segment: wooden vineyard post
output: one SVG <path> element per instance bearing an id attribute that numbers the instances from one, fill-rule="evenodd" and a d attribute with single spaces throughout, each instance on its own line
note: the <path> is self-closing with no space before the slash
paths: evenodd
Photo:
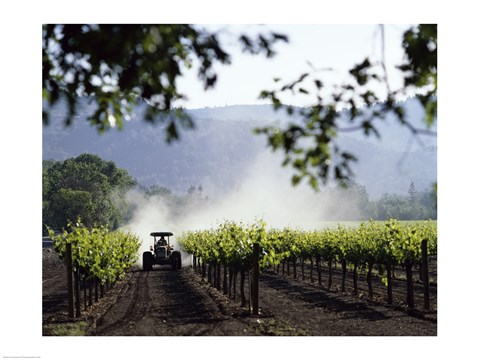
<path id="1" fill-rule="evenodd" d="M 328 260 L 329 274 L 328 285 L 328 289 L 331 289 L 332 285 L 333 272 L 332 265 L 332 259 L 330 259 Z"/>
<path id="2" fill-rule="evenodd" d="M 227 264 L 224 264 L 223 271 L 223 294 L 227 295 L 229 293 L 228 280 L 228 268 Z"/>
<path id="3" fill-rule="evenodd" d="M 76 312 L 75 313 L 75 317 L 80 317 L 81 315 L 81 311 L 80 306 L 81 308 L 80 299 L 80 293 L 79 274 L 79 269 L 78 266 L 74 273 L 74 279 L 75 285 L 74 283 L 75 291 L 75 308 Z"/>
<path id="4" fill-rule="evenodd" d="M 392 265 L 389 263 L 388 262 L 386 266 L 387 272 L 387 303 L 391 305 L 392 303 L 393 305 L 393 301 L 392 282 Z"/>
<path id="5" fill-rule="evenodd" d="M 297 262 L 297 258 L 295 256 L 293 259 L 293 275 L 294 279 L 297 279 L 297 270 L 296 266 Z"/>
<path id="6" fill-rule="evenodd" d="M 314 281 L 313 276 L 313 272 L 314 264 L 312 256 L 310 256 L 310 281 L 313 285 Z"/>
<path id="7" fill-rule="evenodd" d="M 221 265 L 219 262 L 217 265 L 217 274 L 216 289 L 220 291 L 221 289 L 222 282 L 221 273 Z"/>
<path id="8" fill-rule="evenodd" d="M 86 277 L 85 273 L 82 277 L 83 286 L 84 304 L 84 311 L 88 310 L 87 309 L 87 290 L 86 281 Z"/>
<path id="9" fill-rule="evenodd" d="M 216 288 L 217 276 L 217 264 L 215 263 L 213 263 L 213 283 L 212 281 L 211 285 Z"/>
<path id="10" fill-rule="evenodd" d="M 238 270 L 236 266 L 233 271 L 233 298 L 234 302 L 236 301 L 236 297 L 237 291 L 236 292 L 237 286 L 236 288 L 237 282 L 237 278 Z"/>
<path id="11" fill-rule="evenodd" d="M 370 260 L 368 264 L 367 280 L 368 288 L 369 299 L 372 300 L 374 295 L 373 290 L 372 277 L 373 261 Z"/>
<path id="12" fill-rule="evenodd" d="M 353 289 L 354 287 L 353 294 L 355 294 L 355 296 L 358 292 L 358 282 L 357 284 L 358 278 L 357 268 L 358 264 L 356 263 L 354 263 L 353 274 Z"/>
<path id="13" fill-rule="evenodd" d="M 408 259 L 405 263 L 405 267 L 407 282 L 407 300 L 406 298 L 407 305 L 409 309 L 413 309 L 414 308 L 414 304 L 413 283 L 413 262 L 409 260 Z"/>
<path id="14" fill-rule="evenodd" d="M 259 312 L 259 258 L 260 248 L 258 243 L 253 244 L 253 256 L 252 263 L 253 261 L 252 267 L 253 265 L 252 274 L 252 304 L 253 314 L 258 316 Z"/>
<path id="15" fill-rule="evenodd" d="M 246 304 L 246 299 L 244 287 L 245 285 L 245 270 L 246 269 L 242 268 L 240 274 L 240 290 L 241 302 L 241 306 L 245 306 Z"/>
<path id="16" fill-rule="evenodd" d="M 230 299 L 232 295 L 233 277 L 233 266 L 231 265 L 229 266 L 228 277 L 228 295 Z"/>
<path id="17" fill-rule="evenodd" d="M 89 297 L 88 303 L 90 307 L 93 305 L 92 292 L 92 281 L 90 278 L 88 281 L 88 292 L 89 294 L 88 299 Z"/>
<path id="18" fill-rule="evenodd" d="M 212 273 L 212 268 L 211 263 L 208 263 L 207 277 L 207 281 L 210 285 L 211 283 L 212 278 L 211 271 Z"/>
<path id="19" fill-rule="evenodd" d="M 99 300 L 98 282 L 98 278 L 95 278 L 95 302 L 98 302 Z"/>
<path id="20" fill-rule="evenodd" d="M 68 313 L 70 318 L 73 318 L 74 316 L 73 284 L 72 277 L 73 268 L 72 265 L 72 248 L 71 243 L 67 243 L 66 246 L 66 254 L 65 252 L 66 260 L 67 279 L 68 297 Z"/>
<path id="21" fill-rule="evenodd" d="M 429 299 L 430 295 L 429 286 L 428 262 L 428 260 L 427 240 L 423 240 L 421 244 L 422 254 L 422 276 L 424 292 L 424 309 L 429 311 L 430 307 L 430 303 Z"/>
<path id="22" fill-rule="evenodd" d="M 319 253 L 316 257 L 316 261 L 317 273 L 319 286 L 322 287 L 321 267 L 321 256 Z"/>
<path id="23" fill-rule="evenodd" d="M 302 255 L 301 260 L 301 267 L 302 281 L 305 281 L 304 265 L 304 258 Z"/>
<path id="24" fill-rule="evenodd" d="M 250 268 L 248 271 L 248 293 L 248 313 L 251 314 L 252 314 L 252 271 Z"/>

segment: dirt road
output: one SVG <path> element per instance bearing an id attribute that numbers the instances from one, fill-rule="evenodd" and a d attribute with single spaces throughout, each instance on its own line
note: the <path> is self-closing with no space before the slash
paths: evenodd
<path id="1" fill-rule="evenodd" d="M 193 272 L 186 269 L 179 271 L 171 271 L 169 267 L 162 267 L 146 272 L 139 270 L 133 272 L 130 280 L 119 295 L 115 304 L 102 316 L 95 321 L 96 329 L 91 333 L 95 335 L 148 336 L 157 335 L 251 335 L 255 334 L 254 330 L 244 322 L 225 312 L 208 294 L 207 285 L 192 281 Z"/>

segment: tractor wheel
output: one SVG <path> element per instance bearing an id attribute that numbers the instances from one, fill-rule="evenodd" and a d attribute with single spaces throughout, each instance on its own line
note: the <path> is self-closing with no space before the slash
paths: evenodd
<path id="1" fill-rule="evenodd" d="M 180 270 L 181 268 L 181 257 L 180 253 L 176 252 L 172 254 L 171 257 L 172 270 Z"/>
<path id="2" fill-rule="evenodd" d="M 180 252 L 177 257 L 177 261 L 178 261 L 177 265 L 177 269 L 180 270 L 182 268 L 182 264 Z"/>
<path id="3" fill-rule="evenodd" d="M 143 270 L 148 271 L 152 269 L 153 262 L 151 253 L 147 251 L 143 253 Z"/>

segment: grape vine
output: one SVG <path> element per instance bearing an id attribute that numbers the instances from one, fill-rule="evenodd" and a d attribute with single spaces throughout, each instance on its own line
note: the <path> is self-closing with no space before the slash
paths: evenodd
<path id="1" fill-rule="evenodd" d="M 187 252 L 207 262 L 215 261 L 221 264 L 247 266 L 251 265 L 251 259 L 253 244 L 258 243 L 261 249 L 260 260 L 261 269 L 279 264 L 283 259 L 307 258 L 321 255 L 325 260 L 342 261 L 365 268 L 370 264 L 385 265 L 404 265 L 406 261 L 418 264 L 421 260 L 421 240 L 427 240 L 429 255 L 436 255 L 437 247 L 437 231 L 436 222 L 430 221 L 403 224 L 396 220 L 392 219 L 380 225 L 373 221 L 363 222 L 356 228 L 340 225 L 336 228 L 328 228 L 323 230 L 309 231 L 287 228 L 282 230 L 276 229 L 267 230 L 265 222 L 259 221 L 251 225 L 229 221 L 224 222 L 215 229 L 185 232 L 179 239 L 182 249 Z"/>
<path id="2" fill-rule="evenodd" d="M 108 228 L 103 226 L 100 227 L 88 228 L 84 226 L 79 219 L 75 224 L 68 223 L 67 228 L 62 234 L 54 235 L 53 230 L 49 229 L 49 235 L 53 242 L 55 250 L 61 258 L 65 258 L 66 246 L 69 242 L 72 246 L 72 262 L 74 269 L 80 269 L 83 275 L 88 279 L 98 279 L 101 284 L 112 283 L 119 279 L 123 278 L 127 270 L 136 262 L 138 255 L 138 251 L 141 243 L 137 236 L 119 231 L 110 232 Z"/>

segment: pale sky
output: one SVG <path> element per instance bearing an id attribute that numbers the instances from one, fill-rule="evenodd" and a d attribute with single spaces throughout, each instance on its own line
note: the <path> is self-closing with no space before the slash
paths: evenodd
<path id="1" fill-rule="evenodd" d="M 226 45 L 226 49 L 232 56 L 232 64 L 215 66 L 219 76 L 216 87 L 205 92 L 194 70 L 186 71 L 184 76 L 178 83 L 179 89 L 188 96 L 188 101 L 176 104 L 191 108 L 195 108 L 243 104 L 255 104 L 266 103 L 265 99 L 259 101 L 258 96 L 262 90 L 272 90 L 287 82 L 295 80 L 303 73 L 312 71 L 312 66 L 316 69 L 330 68 L 334 71 L 319 70 L 315 75 L 326 84 L 342 84 L 348 77 L 348 69 L 369 57 L 374 60 L 381 60 L 381 38 L 379 25 L 299 25 L 198 25 L 211 30 L 221 29 L 224 35 L 220 37 Z M 278 55 L 269 59 L 262 55 L 253 56 L 241 52 L 235 34 L 248 32 L 248 34 L 269 33 L 271 30 L 289 36 L 289 43 L 278 43 L 275 47 Z M 395 68 L 402 61 L 401 37 L 408 25 L 385 25 L 385 55 L 389 80 L 395 89 L 401 86 L 400 78 Z M 303 95 L 283 97 L 286 103 L 299 106 L 311 105 L 314 98 Z M 282 78 L 280 82 L 274 84 L 273 78 Z"/>

